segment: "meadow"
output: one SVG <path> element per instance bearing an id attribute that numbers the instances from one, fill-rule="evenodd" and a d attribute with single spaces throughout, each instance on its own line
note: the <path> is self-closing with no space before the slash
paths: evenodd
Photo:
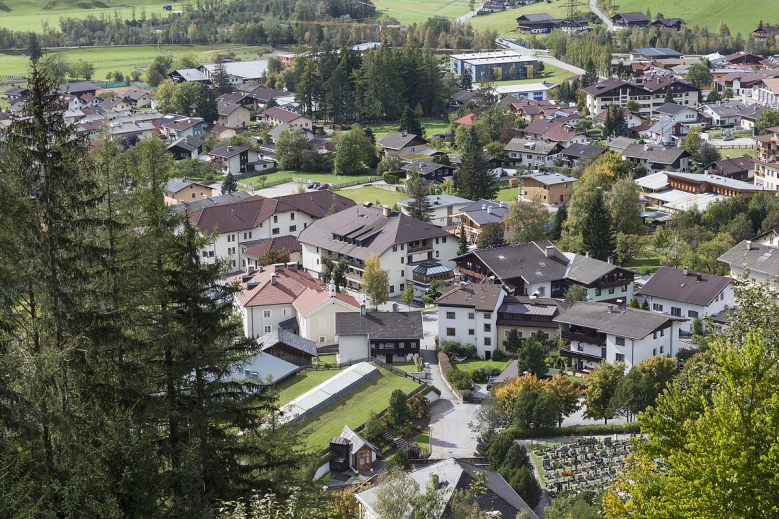
<path id="1" fill-rule="evenodd" d="M 716 30 L 720 22 L 724 20 L 733 35 L 740 32 L 745 40 L 751 32 L 756 29 L 760 20 L 767 24 L 779 24 L 779 3 L 775 0 L 698 0 L 683 2 L 675 0 L 654 0 L 650 2 L 643 0 L 616 0 L 614 12 L 625 12 L 636 11 L 645 12 L 649 7 L 653 19 L 659 11 L 666 17 L 682 17 L 689 28 L 696 24 L 702 27 L 707 27 L 711 30 Z"/>
<path id="2" fill-rule="evenodd" d="M 450 19 L 454 19 L 469 12 L 468 0 L 373 0 L 376 10 L 376 16 L 387 15 L 397 19 L 401 24 L 423 24 L 429 17 L 444 17 Z"/>
<path id="3" fill-rule="evenodd" d="M 123 18 L 132 18 L 132 11 L 134 6 L 136 19 L 141 19 L 141 10 L 144 9 L 148 19 L 153 11 L 160 15 L 167 12 L 162 10 L 162 6 L 166 4 L 172 4 L 174 10 L 178 9 L 176 0 L 112 0 L 0 0 L 0 27 L 23 31 L 44 32 L 44 25 L 59 28 L 59 18 L 65 17 L 83 18 L 90 14 L 98 18 L 104 13 L 107 17 L 113 17 L 115 12 L 120 13 Z"/>
<path id="4" fill-rule="evenodd" d="M 497 31 L 500 36 L 509 37 L 517 37 L 520 33 L 515 32 L 517 25 L 516 19 L 524 14 L 539 13 L 548 13 L 559 19 L 566 17 L 565 0 L 556 0 L 551 3 L 541 2 L 534 4 L 487 15 L 476 16 L 468 20 L 474 29 L 481 31 L 489 29 Z"/>

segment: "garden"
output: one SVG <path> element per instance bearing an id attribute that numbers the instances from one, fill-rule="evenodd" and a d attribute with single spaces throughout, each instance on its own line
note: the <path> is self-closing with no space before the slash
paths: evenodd
<path id="1" fill-rule="evenodd" d="M 605 491 L 626 468 L 630 463 L 634 443 L 628 439 L 613 441 L 610 436 L 602 439 L 594 438 L 579 439 L 576 443 L 540 446 L 531 452 L 550 496 L 554 498 L 561 493 L 576 494 L 587 491 L 599 493 Z"/>

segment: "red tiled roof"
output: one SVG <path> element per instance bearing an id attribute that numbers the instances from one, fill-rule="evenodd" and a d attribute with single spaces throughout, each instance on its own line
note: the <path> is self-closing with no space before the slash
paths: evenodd
<path id="1" fill-rule="evenodd" d="M 304 271 L 295 271 L 285 268 L 275 272 L 273 266 L 269 266 L 261 271 L 254 271 L 251 281 L 259 284 L 252 288 L 248 289 L 248 282 L 242 282 L 242 274 L 231 278 L 229 282 L 240 285 L 241 290 L 236 296 L 243 306 L 261 306 L 281 304 L 291 304 L 302 293 L 307 289 L 321 290 L 320 281 Z M 275 285 L 270 281 L 273 274 L 277 280 Z"/>
<path id="2" fill-rule="evenodd" d="M 318 291 L 308 288 L 298 296 L 293 303 L 293 305 L 300 315 L 305 315 L 326 303 L 331 297 L 328 291 Z M 340 301 L 356 309 L 360 309 L 360 305 L 354 297 L 337 292 L 334 297 Z"/>
<path id="3" fill-rule="evenodd" d="M 215 231 L 222 233 L 253 229 L 276 212 L 279 202 L 275 199 L 266 198 L 256 195 L 235 203 L 203 208 L 193 212 L 190 217 L 192 222 L 204 233 L 209 233 Z"/>
<path id="4" fill-rule="evenodd" d="M 473 125 L 473 122 L 476 117 L 476 115 L 472 113 L 464 116 L 453 122 L 457 124 L 469 126 Z"/>
<path id="5" fill-rule="evenodd" d="M 290 252 L 298 252 L 302 251 L 302 247 L 299 241 L 293 236 L 281 236 L 283 237 L 271 238 L 262 240 L 247 246 L 243 252 L 243 256 L 251 259 L 256 260 L 264 254 L 270 249 L 283 250 Z"/>
<path id="6" fill-rule="evenodd" d="M 262 112 L 261 116 L 270 117 L 287 123 L 304 116 L 300 114 L 293 112 L 277 107 L 272 107 Z"/>
<path id="7" fill-rule="evenodd" d="M 355 206 L 356 202 L 341 195 L 327 190 L 282 196 L 276 198 L 279 202 L 305 213 L 315 218 L 324 218 L 334 203 L 337 207 L 338 211 Z M 281 211 L 290 209 L 278 209 Z"/>

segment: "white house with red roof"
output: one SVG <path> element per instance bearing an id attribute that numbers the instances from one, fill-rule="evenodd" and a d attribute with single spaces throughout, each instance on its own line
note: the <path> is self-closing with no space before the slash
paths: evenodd
<path id="1" fill-rule="evenodd" d="M 279 329 L 283 329 L 315 342 L 319 347 L 336 343 L 335 324 L 335 313 L 360 312 L 360 306 L 356 299 L 346 294 L 337 292 L 334 285 L 326 286 L 321 280 L 298 268 L 297 263 L 269 265 L 231 278 L 230 282 L 238 285 L 242 289 L 235 297 L 234 304 L 237 312 L 242 316 L 245 337 L 259 337 Z"/>
<path id="2" fill-rule="evenodd" d="M 263 119 L 267 124 L 278 125 L 285 123 L 291 128 L 293 129 L 297 128 L 312 129 L 312 119 L 306 116 L 278 107 L 273 107 L 267 109 L 261 113 L 259 117 Z"/>

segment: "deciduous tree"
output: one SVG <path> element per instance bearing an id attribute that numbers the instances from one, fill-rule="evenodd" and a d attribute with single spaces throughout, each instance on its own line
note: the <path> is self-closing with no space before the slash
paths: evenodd
<path id="1" fill-rule="evenodd" d="M 363 290 L 371 299 L 371 304 L 374 310 L 377 310 L 379 305 L 384 303 L 388 300 L 389 290 L 389 270 L 381 270 L 381 264 L 380 259 L 377 255 L 373 254 L 365 260 L 365 266 L 363 282 Z"/>

